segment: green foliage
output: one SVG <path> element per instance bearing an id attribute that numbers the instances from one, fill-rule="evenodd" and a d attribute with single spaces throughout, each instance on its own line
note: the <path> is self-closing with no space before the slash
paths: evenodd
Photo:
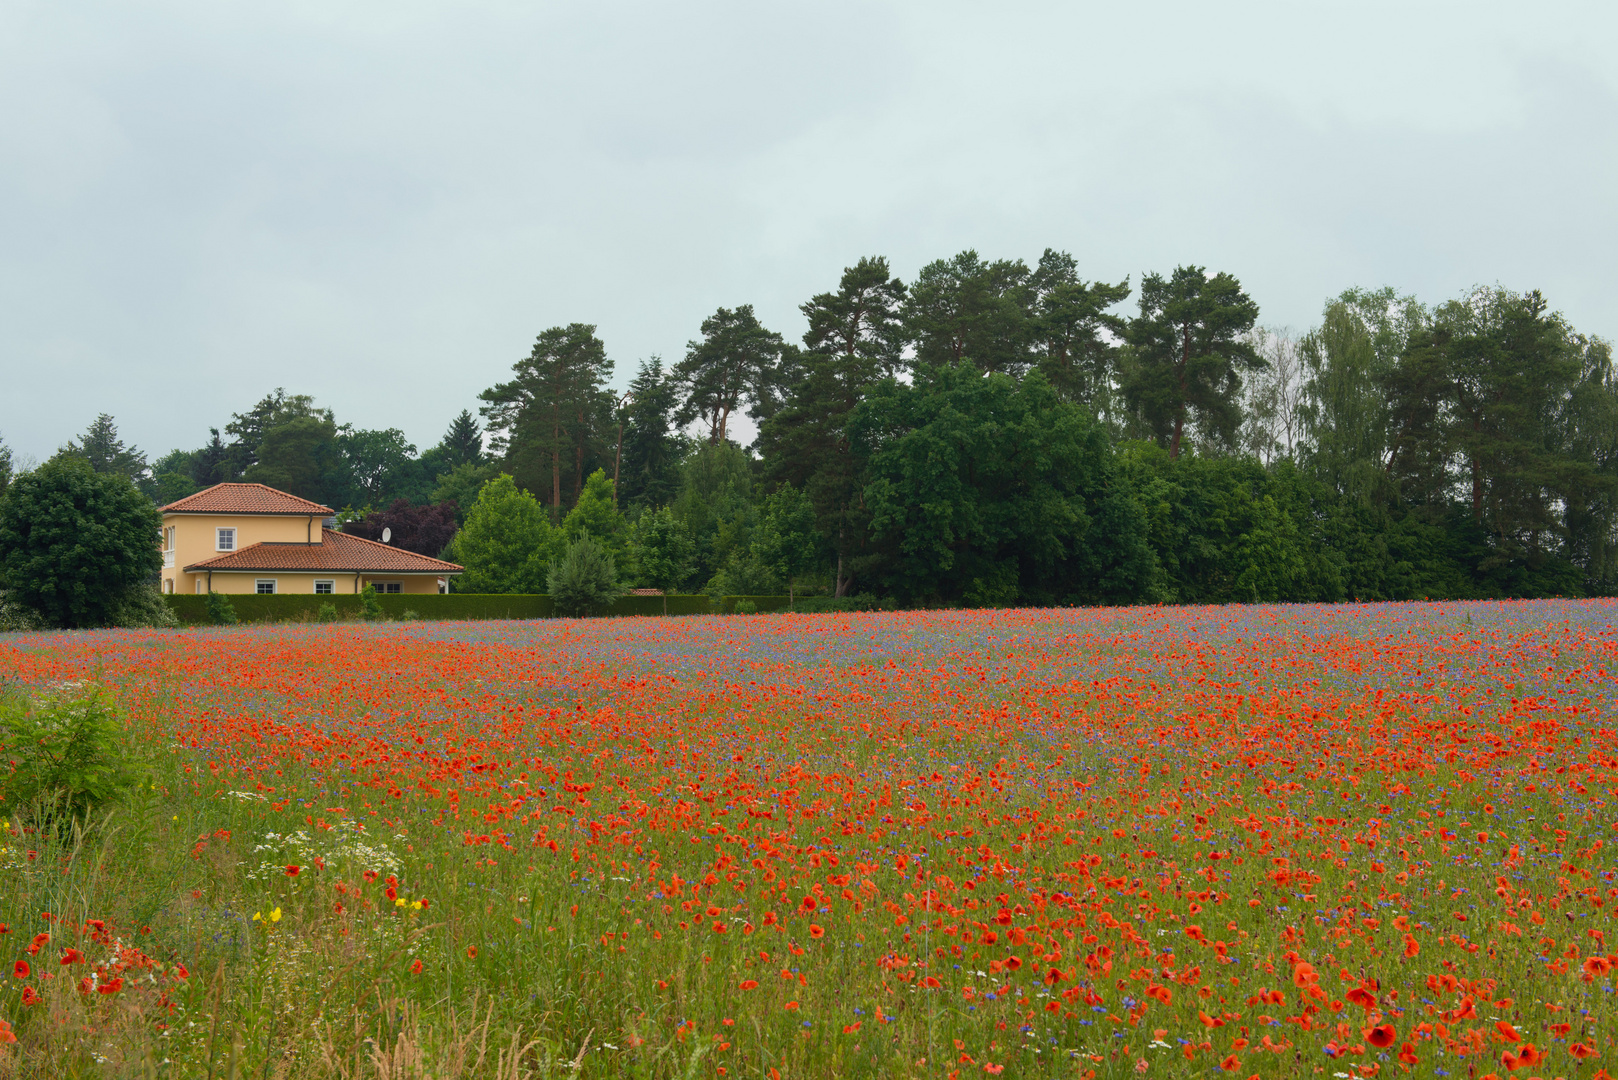
<path id="1" fill-rule="evenodd" d="M 789 596 L 776 595 L 727 595 L 719 598 L 718 609 L 723 613 L 750 614 L 790 609 L 793 606 Z"/>
<path id="2" fill-rule="evenodd" d="M 576 617 L 603 614 L 626 591 L 617 583 L 615 566 L 611 555 L 587 533 L 570 543 L 563 556 L 550 564 L 547 576 L 547 591 L 559 615 Z"/>
<path id="3" fill-rule="evenodd" d="M 622 410 L 622 457 L 619 463 L 621 484 L 619 494 L 621 503 L 627 507 L 665 506 L 672 501 L 678 489 L 680 460 L 684 457 L 688 441 L 675 427 L 673 418 L 677 403 L 677 391 L 672 379 L 664 370 L 660 358 L 654 357 L 641 365 L 629 388 L 630 399 Z"/>
<path id="4" fill-rule="evenodd" d="M 615 564 L 622 561 L 625 549 L 623 520 L 614 501 L 613 481 L 599 468 L 589 476 L 575 506 L 562 521 L 561 532 L 565 542 L 570 544 L 587 535 L 595 539 L 614 560 Z"/>
<path id="5" fill-rule="evenodd" d="M 379 595 L 375 599 L 390 619 L 402 619 L 406 609 L 413 609 L 429 620 L 534 619 L 550 617 L 553 613 L 550 597 L 543 595 L 453 593 L 449 594 L 401 594 Z M 284 593 L 272 595 L 241 594 L 233 597 L 234 608 L 243 623 L 318 621 L 323 608 L 333 609 L 335 619 L 359 619 L 363 600 L 358 594 L 326 595 Z M 175 595 L 164 598 L 183 625 L 208 625 L 205 596 Z"/>
<path id="6" fill-rule="evenodd" d="M 1188 422 L 1208 443 L 1234 447 L 1241 416 L 1239 406 L 1240 372 L 1264 366 L 1247 338 L 1257 320 L 1258 308 L 1233 276 L 1223 272 L 1209 277 L 1201 266 L 1181 266 L 1168 279 L 1156 274 L 1146 274 L 1141 283 L 1139 315 L 1128 326 L 1128 339 L 1132 352 L 1123 380 L 1123 396 L 1150 434 L 1175 457 L 1179 456 Z"/>
<path id="7" fill-rule="evenodd" d="M 752 552 L 758 562 L 787 584 L 789 598 L 795 595 L 795 579 L 813 566 L 826 544 L 816 528 L 814 507 L 802 491 L 788 484 L 766 497 L 752 541 Z"/>
<path id="8" fill-rule="evenodd" d="M 2 499 L 9 487 L 16 470 L 15 460 L 13 450 L 0 439 L 0 499 Z"/>
<path id="9" fill-rule="evenodd" d="M 498 465 L 462 463 L 439 476 L 430 494 L 431 501 L 435 504 L 454 503 L 456 507 L 456 519 L 458 526 L 464 524 L 484 485 L 499 475 Z"/>
<path id="10" fill-rule="evenodd" d="M 320 603 L 315 614 L 315 621 L 322 623 L 335 623 L 339 617 L 337 607 L 331 602 Z"/>
<path id="11" fill-rule="evenodd" d="M 161 519 L 150 501 L 124 475 L 96 473 L 83 458 L 60 456 L 16 479 L 0 504 L 0 580 L 11 602 L 28 607 L 49 623 L 74 628 L 107 625 L 114 609 L 131 589 L 144 586 L 162 567 L 157 541 Z"/>
<path id="12" fill-rule="evenodd" d="M 700 420 L 707 428 L 710 445 L 726 442 L 730 415 L 747 403 L 749 416 L 759 421 L 768 417 L 779 404 L 780 395 L 791 382 L 790 355 L 780 335 L 761 326 L 750 304 L 731 309 L 721 308 L 701 323 L 702 340 L 689 342 L 686 355 L 675 367 L 672 374 L 682 399 L 675 417 L 682 424 Z"/>
<path id="13" fill-rule="evenodd" d="M 984 375 L 967 364 L 919 371 L 909 387 L 892 381 L 881 383 L 855 412 L 850 427 L 857 448 L 867 460 L 871 540 L 881 557 L 873 573 L 901 602 L 994 605 L 1013 603 L 1129 602 L 1147 596 L 1154 569 L 1143 515 L 1125 485 L 1115 482 L 1114 457 L 1104 432 L 1082 408 L 1061 401 L 1037 371 L 1019 381 L 1003 374 Z"/>
<path id="14" fill-rule="evenodd" d="M 378 599 L 376 591 L 371 585 L 366 585 L 360 595 L 361 602 L 360 617 L 367 622 L 376 622 L 385 621 L 387 616 Z"/>
<path id="15" fill-rule="evenodd" d="M 10 600 L 7 593 L 0 589 L 0 633 L 13 632 L 30 632 L 42 629 L 44 624 L 36 612 L 25 606 Z"/>
<path id="16" fill-rule="evenodd" d="M 454 542 L 454 558 L 466 571 L 454 581 L 457 591 L 476 593 L 506 593 L 535 594 L 544 591 L 548 564 L 561 544 L 560 532 L 552 526 L 546 513 L 532 495 L 520 490 L 510 475 L 502 474 L 483 486 Z"/>
<path id="17" fill-rule="evenodd" d="M 238 623 L 238 617 L 234 606 L 229 598 L 210 589 L 205 598 L 205 611 L 207 622 L 215 626 L 232 625 Z"/>
<path id="18" fill-rule="evenodd" d="M 334 507 L 341 507 L 350 501 L 351 490 L 347 463 L 338 440 L 338 428 L 329 411 L 321 410 L 316 414 L 291 417 L 266 430 L 257 449 L 257 462 L 245 471 L 244 479 Z"/>
<path id="19" fill-rule="evenodd" d="M 99 415 L 82 436 L 76 441 L 71 441 L 62 449 L 64 454 L 81 458 L 98 474 L 118 476 L 138 484 L 145 478 L 148 468 L 145 455 L 134 447 L 126 447 L 119 436 L 113 417 L 104 413 Z"/>
<path id="20" fill-rule="evenodd" d="M 58 694 L 31 701 L 14 694 L 0 697 L 0 741 L 10 770 L 0 772 L 0 814 L 66 826 L 130 795 L 141 777 L 132 765 L 122 720 L 116 710 L 95 692 L 77 695 Z"/>
<path id="21" fill-rule="evenodd" d="M 640 580 L 650 587 L 659 589 L 668 594 L 681 587 L 692 575 L 695 546 L 685 529 L 667 507 L 641 515 L 632 537 L 631 552 L 638 570 Z"/>
<path id="22" fill-rule="evenodd" d="M 109 608 L 107 625 L 124 628 L 174 628 L 179 623 L 155 585 L 142 584 L 125 591 Z"/>
<path id="23" fill-rule="evenodd" d="M 671 508 L 674 516 L 692 539 L 695 547 L 695 575 L 698 581 L 708 581 L 737 554 L 746 554 L 750 548 L 751 532 L 757 515 L 753 489 L 753 461 L 748 453 L 730 442 L 701 444 L 683 463 L 680 492 Z"/>
<path id="24" fill-rule="evenodd" d="M 555 518 L 560 518 L 564 504 L 564 480 L 575 499 L 583 482 L 585 460 L 600 458 L 613 401 L 605 388 L 614 367 L 593 325 L 576 323 L 549 328 L 538 336 L 529 356 L 514 364 L 513 379 L 481 393 L 493 452 L 504 458 L 504 466 L 526 489 L 545 492 Z"/>

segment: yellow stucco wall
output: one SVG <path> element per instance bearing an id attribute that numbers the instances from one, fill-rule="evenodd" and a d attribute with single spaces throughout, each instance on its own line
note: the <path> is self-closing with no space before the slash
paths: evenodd
<path id="1" fill-rule="evenodd" d="M 223 554 L 217 549 L 215 529 L 232 526 L 237 530 L 236 551 L 259 542 L 320 542 L 322 516 L 289 515 L 165 514 L 158 547 L 165 552 L 161 587 L 164 592 L 191 593 L 196 591 L 196 575 L 184 573 L 183 567 Z M 169 529 L 174 529 L 172 553 L 168 550 Z M 234 591 L 254 591 L 250 581 L 247 589 Z"/>
<path id="2" fill-rule="evenodd" d="M 398 582 L 402 594 L 436 594 L 438 590 L 438 575 L 360 575 L 357 589 L 355 573 L 329 573 L 319 574 L 302 572 L 256 571 L 252 572 L 216 572 L 211 575 L 213 591 L 223 594 L 251 594 L 257 592 L 257 580 L 275 580 L 277 594 L 313 594 L 316 580 L 330 580 L 334 582 L 334 594 L 350 595 L 370 584 Z M 208 591 L 207 574 L 197 574 L 203 583 L 202 591 Z M 176 588 L 184 592 L 196 592 L 194 584 Z M 193 577 L 182 573 L 181 578 Z"/>

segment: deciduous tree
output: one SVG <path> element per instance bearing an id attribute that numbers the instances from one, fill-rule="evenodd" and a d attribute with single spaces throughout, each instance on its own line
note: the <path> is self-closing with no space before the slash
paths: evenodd
<path id="1" fill-rule="evenodd" d="M 9 600 L 29 607 L 55 625 L 74 628 L 102 626 L 130 590 L 149 587 L 161 567 L 158 538 L 161 520 L 154 506 L 124 474 L 96 472 L 85 459 L 66 453 L 15 479 L 0 506 L 0 576 Z"/>

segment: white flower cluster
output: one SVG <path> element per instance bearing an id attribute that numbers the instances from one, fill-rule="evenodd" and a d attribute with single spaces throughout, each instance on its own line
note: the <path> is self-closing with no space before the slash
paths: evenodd
<path id="1" fill-rule="evenodd" d="M 284 877 L 287 865 L 310 866 L 319 857 L 327 866 L 340 867 L 351 866 L 358 870 L 370 870 L 382 875 L 396 874 L 403 869 L 403 863 L 391 849 L 379 841 L 361 838 L 337 839 L 333 845 L 323 850 L 305 830 L 299 830 L 289 834 L 266 833 L 261 843 L 254 846 L 253 853 L 261 856 L 274 851 L 278 861 L 261 863 L 245 875 L 249 881 L 265 881 Z"/>

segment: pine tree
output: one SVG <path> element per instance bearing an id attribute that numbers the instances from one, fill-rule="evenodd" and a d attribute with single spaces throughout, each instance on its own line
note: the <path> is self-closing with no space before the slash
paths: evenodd
<path id="1" fill-rule="evenodd" d="M 125 447 L 118 434 L 117 427 L 112 416 L 101 413 L 76 443 L 71 440 L 64 449 L 69 453 L 82 458 L 99 474 L 121 476 L 134 481 L 140 480 L 148 470 L 146 456 L 134 447 Z"/>
<path id="2" fill-rule="evenodd" d="M 629 388 L 629 399 L 623 410 L 623 438 L 619 468 L 619 497 L 622 505 L 665 506 L 673 500 L 678 488 L 678 465 L 686 450 L 686 441 L 674 428 L 676 389 L 657 356 L 641 365 Z"/>
<path id="3" fill-rule="evenodd" d="M 910 287 L 903 311 L 905 331 L 915 348 L 916 368 L 970 362 L 982 372 L 1001 372 L 1019 376 L 1035 359 L 1031 349 L 1035 337 L 1032 306 L 1035 296 L 1028 267 L 1020 260 L 984 261 L 971 249 L 948 260 L 938 260 L 925 266 Z"/>
<path id="4" fill-rule="evenodd" d="M 861 467 L 852 452 L 846 429 L 849 416 L 874 384 L 899 369 L 904 342 L 901 309 L 906 293 L 904 284 L 891 276 L 884 257 L 864 258 L 844 271 L 837 292 L 819 294 L 800 307 L 809 322 L 802 359 L 805 375 L 790 392 L 783 408 L 761 426 L 759 441 L 767 477 L 772 483 L 793 485 L 807 495 L 814 508 L 817 529 L 833 544 L 837 559 L 835 594 L 842 597 L 852 583 L 855 562 L 864 540 Z"/>
<path id="5" fill-rule="evenodd" d="M 712 444 L 726 440 L 730 416 L 745 404 L 749 406 L 748 415 L 761 420 L 773 412 L 790 378 L 782 363 L 791 356 L 780 335 L 761 326 L 750 304 L 731 309 L 720 308 L 701 324 L 702 340 L 689 342 L 686 355 L 672 371 L 682 399 L 675 418 L 681 425 L 698 419 L 708 427 L 708 441 Z"/>
<path id="6" fill-rule="evenodd" d="M 1178 267 L 1168 279 L 1156 274 L 1145 275 L 1141 287 L 1139 316 L 1130 322 L 1127 335 L 1134 355 L 1123 380 L 1124 396 L 1160 443 L 1166 445 L 1172 460 L 1180 454 L 1188 420 L 1206 437 L 1233 446 L 1241 420 L 1239 406 L 1240 372 L 1264 366 L 1247 339 L 1258 317 L 1258 306 L 1242 290 L 1238 280 L 1226 272 L 1208 276 L 1202 267 Z"/>
<path id="7" fill-rule="evenodd" d="M 452 421 L 439 445 L 443 452 L 443 461 L 446 471 L 464 464 L 476 466 L 483 464 L 484 456 L 482 430 L 470 411 L 464 409 Z"/>
<path id="8" fill-rule="evenodd" d="M 614 367 L 592 325 L 575 323 L 565 327 L 552 327 L 538 336 L 529 356 L 514 365 L 515 378 L 483 392 L 483 414 L 488 422 L 492 450 L 520 469 L 528 458 L 538 458 L 550 466 L 552 514 L 561 516 L 563 458 L 574 458 L 575 491 L 582 487 L 585 461 L 593 441 L 599 444 L 610 404 L 604 389 Z"/>
<path id="9" fill-rule="evenodd" d="M 1034 293 L 1032 331 L 1039 369 L 1064 400 L 1088 404 L 1104 418 L 1109 414 L 1118 349 L 1115 342 L 1123 339 L 1128 324 L 1125 319 L 1107 311 L 1128 297 L 1131 290 L 1127 279 L 1114 285 L 1100 281 L 1087 283 L 1078 277 L 1076 260 L 1069 254 L 1046 249 L 1029 281 Z"/>

